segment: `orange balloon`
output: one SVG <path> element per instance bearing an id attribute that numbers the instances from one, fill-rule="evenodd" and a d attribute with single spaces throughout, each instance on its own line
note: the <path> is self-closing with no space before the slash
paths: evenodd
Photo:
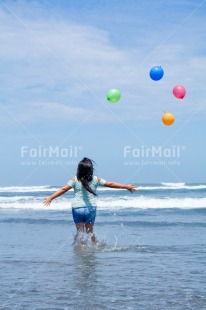
<path id="1" fill-rule="evenodd" d="M 169 126 L 173 124 L 175 120 L 174 115 L 171 113 L 165 112 L 162 117 L 162 121 L 165 125 Z"/>

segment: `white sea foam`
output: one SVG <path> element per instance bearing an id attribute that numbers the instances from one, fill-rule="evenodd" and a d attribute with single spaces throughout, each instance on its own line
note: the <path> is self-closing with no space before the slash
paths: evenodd
<path id="1" fill-rule="evenodd" d="M 145 209 L 154 208 L 161 209 L 174 208 L 187 209 L 206 208 L 206 198 L 162 198 L 164 199 L 156 198 L 151 198 L 142 196 L 129 198 L 127 196 L 116 199 L 113 197 L 101 199 L 101 197 L 98 201 L 98 209 L 103 210 L 116 210 L 128 208 Z M 46 210 L 67 210 L 71 209 L 71 204 L 72 198 L 67 198 L 59 199 L 52 202 L 50 206 L 43 206 L 43 200 L 35 198 L 36 199 L 31 199 L 24 202 L 18 200 L 14 201 L 11 200 L 7 202 L 2 200 L 0 203 L 0 209 L 7 209 L 12 210 L 17 209 Z"/>
<path id="2" fill-rule="evenodd" d="M 45 192 L 52 192 L 56 191 L 62 187 L 63 185 L 56 187 L 51 187 L 48 185 L 44 185 L 46 186 L 18 186 L 4 187 L 0 187 L 0 193 L 28 193 Z M 109 190 L 117 190 L 113 188 L 99 187 L 98 187 L 98 190 L 102 191 Z M 119 189 L 122 190 L 126 190 L 124 189 Z"/>
<path id="3" fill-rule="evenodd" d="M 167 208 L 178 208 L 185 209 L 206 208 L 206 198 L 166 198 L 162 199 L 158 198 L 152 198 L 140 196 L 141 197 L 136 197 L 127 199 L 125 198 L 114 200 L 116 199 L 111 199 L 111 198 L 107 200 L 106 199 L 102 200 L 100 199 L 98 204 L 99 208 L 105 209 L 134 208 L 139 208 L 143 209 L 152 208 L 160 208 L 158 209 Z"/>
<path id="4" fill-rule="evenodd" d="M 162 182 L 161 184 L 168 187 L 172 187 L 176 188 L 185 186 L 185 183 L 164 183 Z"/>
<path id="5" fill-rule="evenodd" d="M 7 192 L 14 193 L 22 193 L 27 192 L 25 193 L 36 192 L 52 192 L 57 190 L 60 188 L 52 187 L 51 189 L 49 185 L 44 185 L 46 186 L 18 186 L 4 187 L 0 187 L 0 192 L 4 192 L 9 193 Z"/>
<path id="6" fill-rule="evenodd" d="M 162 183 L 161 182 L 162 186 L 150 185 L 152 186 L 137 186 L 137 190 L 175 190 L 180 189 L 193 190 L 206 189 L 206 185 L 185 185 L 185 183 Z"/>
<path id="7" fill-rule="evenodd" d="M 188 185 L 184 183 L 161 183 L 161 185 L 157 184 L 151 185 L 137 185 L 136 188 L 138 190 L 144 190 L 148 191 L 159 190 L 175 190 L 180 189 L 193 190 L 206 189 L 206 184 L 190 185 L 189 183 Z M 54 192 L 58 190 L 61 186 L 57 187 L 50 187 L 49 185 L 46 185 L 42 186 L 18 186 L 4 187 L 0 187 L 0 192 L 3 193 L 28 193 L 47 192 Z M 98 191 L 116 191 L 117 189 L 113 188 L 103 187 L 98 187 Z M 127 191 L 124 189 L 118 189 L 119 192 L 120 191 Z"/>
<path id="8" fill-rule="evenodd" d="M 38 197 L 30 196 L 14 196 L 10 197 L 0 196 L 0 203 L 5 203 L 20 202 L 18 201 L 28 202 L 32 200 L 38 199 Z"/>

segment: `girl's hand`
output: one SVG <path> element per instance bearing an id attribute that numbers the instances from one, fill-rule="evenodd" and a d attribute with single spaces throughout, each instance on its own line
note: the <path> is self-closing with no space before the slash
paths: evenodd
<path id="1" fill-rule="evenodd" d="M 127 190 L 129 190 L 132 194 L 135 190 L 136 192 L 136 187 L 132 184 L 128 184 L 127 186 Z"/>
<path id="2" fill-rule="evenodd" d="M 52 200 L 50 197 L 46 197 L 48 198 L 45 198 L 43 203 L 44 203 L 45 206 L 49 206 Z"/>

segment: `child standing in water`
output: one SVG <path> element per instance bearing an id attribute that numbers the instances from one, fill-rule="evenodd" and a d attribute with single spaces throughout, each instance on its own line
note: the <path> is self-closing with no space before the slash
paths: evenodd
<path id="1" fill-rule="evenodd" d="M 105 186 L 110 188 L 125 189 L 129 190 L 131 192 L 135 192 L 135 186 L 131 184 L 121 184 L 107 181 L 99 177 L 93 176 L 93 169 L 94 171 L 92 160 L 86 157 L 79 162 L 77 170 L 77 175 L 70 180 L 67 184 L 49 197 L 45 198 L 44 203 L 46 205 L 50 205 L 51 201 L 56 198 L 73 188 L 74 190 L 74 198 L 72 204 L 72 212 L 74 221 L 76 225 L 77 230 L 77 234 L 80 232 L 84 232 L 84 228 L 87 233 L 91 234 L 91 238 L 94 243 L 95 241 L 95 236 L 93 233 L 93 228 L 95 220 L 96 214 L 96 196 L 97 198 L 96 189 L 99 186 Z"/>

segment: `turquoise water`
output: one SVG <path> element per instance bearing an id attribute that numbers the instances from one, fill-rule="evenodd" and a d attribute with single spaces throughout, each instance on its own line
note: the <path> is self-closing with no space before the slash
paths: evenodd
<path id="1" fill-rule="evenodd" d="M 206 226 L 205 222 L 206 212 L 206 184 L 151 184 L 142 186 L 134 195 L 126 191 L 108 190 L 100 190 L 98 212 L 95 227 L 98 243 L 93 245 L 84 237 L 84 243 L 74 243 L 75 228 L 72 219 L 70 206 L 72 193 L 62 196 L 50 208 L 42 206 L 42 199 L 50 194 L 56 187 L 26 187 L 0 188 L 0 228 L 1 244 L 0 267 L 0 309 L 57 309 L 145 309 L 170 309 L 185 310 L 190 309 L 199 310 L 206 309 Z"/>

